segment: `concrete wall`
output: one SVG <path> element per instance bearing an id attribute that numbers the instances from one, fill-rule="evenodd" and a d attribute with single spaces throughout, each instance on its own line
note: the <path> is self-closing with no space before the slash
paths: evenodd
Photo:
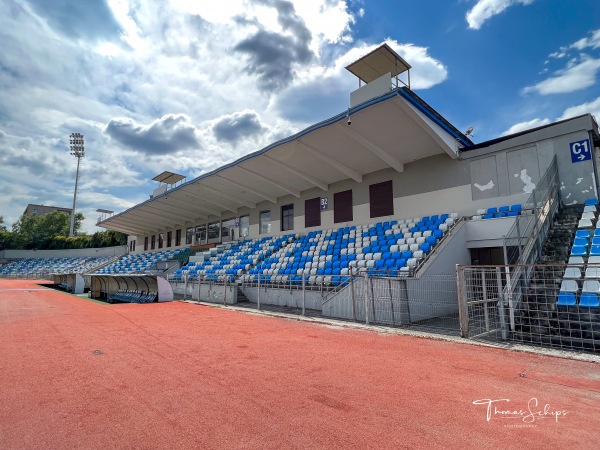
<path id="1" fill-rule="evenodd" d="M 292 308 L 302 308 L 303 297 L 303 293 L 301 289 L 288 289 L 270 288 L 260 287 L 260 305 L 269 305 L 284 306 Z M 321 310 L 323 298 L 321 293 L 317 291 L 306 290 L 304 294 L 305 309 Z M 258 287 L 243 286 L 242 290 L 250 302 L 254 303 L 258 303 L 259 293 Z"/>
<path id="2" fill-rule="evenodd" d="M 501 218 L 486 220 L 466 221 L 466 246 L 469 248 L 475 248 L 496 247 L 503 246 L 503 237 L 507 235 L 509 231 L 514 225 L 515 221 L 514 217 Z M 465 263 L 469 264 L 470 262 Z"/>
<path id="3" fill-rule="evenodd" d="M 416 277 L 427 277 L 441 275 L 456 274 L 456 264 L 471 264 L 470 254 L 466 244 L 468 233 L 467 228 L 468 222 L 461 221 L 446 235 L 443 241 L 435 248 L 433 253 L 425 264 L 419 271 Z"/>
<path id="4" fill-rule="evenodd" d="M 198 283 L 193 285 L 192 295 L 192 299 L 207 302 L 221 304 L 233 304 L 237 303 L 237 285 L 234 284 L 226 286 L 209 284 Z"/>
<path id="5" fill-rule="evenodd" d="M 120 256 L 126 254 L 128 249 L 127 246 L 119 246 L 115 247 L 76 249 L 54 250 L 4 250 L 0 252 L 0 258 L 57 258 L 92 257 Z"/>
<path id="6" fill-rule="evenodd" d="M 491 199 L 529 193 L 535 187 L 556 155 L 557 161 L 562 201 L 567 204 L 581 204 L 588 198 L 597 196 L 597 175 L 594 158 L 588 160 L 573 162 L 569 144 L 590 138 L 589 130 L 591 125 L 589 115 L 499 142 L 483 148 L 461 153 L 462 158 L 469 161 L 471 177 L 471 191 L 473 200 Z"/>
<path id="7" fill-rule="evenodd" d="M 391 72 L 389 72 L 354 91 L 350 92 L 350 107 L 353 107 L 357 105 L 390 92 L 391 88 Z"/>

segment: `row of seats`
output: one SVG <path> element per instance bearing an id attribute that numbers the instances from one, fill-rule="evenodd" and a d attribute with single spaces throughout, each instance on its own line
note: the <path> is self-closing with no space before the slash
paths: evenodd
<path id="1" fill-rule="evenodd" d="M 408 274 L 434 247 L 459 217 L 454 213 L 382 222 L 369 225 L 344 227 L 336 229 L 313 231 L 296 239 L 250 270 L 241 279 L 246 282 L 258 282 L 259 276 L 261 283 L 284 283 L 301 284 L 303 279 L 310 284 L 321 284 L 337 286 L 347 281 L 350 274 L 365 270 L 374 275 L 380 275 L 391 272 Z"/>
<path id="2" fill-rule="evenodd" d="M 133 303 L 150 303 L 155 301 L 157 297 L 157 292 L 149 292 L 134 290 L 119 290 L 110 296 L 109 300 L 122 302 Z"/>
<path id="3" fill-rule="evenodd" d="M 14 277 L 23 276 L 36 273 L 85 273 L 96 267 L 100 266 L 108 262 L 113 256 L 105 257 L 74 257 L 52 258 L 29 258 L 16 260 L 4 265 L 0 266 L 0 276 Z"/>
<path id="4" fill-rule="evenodd" d="M 521 214 L 523 210 L 522 204 L 513 204 L 515 205 L 507 206 L 492 207 L 485 209 L 481 209 L 477 210 L 477 214 L 472 217 L 473 220 L 484 220 L 505 217 L 512 217 L 517 216 Z"/>
<path id="5" fill-rule="evenodd" d="M 574 239 L 571 246 L 569 260 L 564 272 L 557 300 L 557 306 L 562 307 L 578 306 L 584 308 L 600 308 L 599 298 L 600 294 L 600 228 L 594 228 L 598 222 L 598 201 L 594 198 L 586 200 L 583 212 L 580 217 Z"/>
<path id="6" fill-rule="evenodd" d="M 178 282 L 185 276 L 193 280 L 202 277 L 210 281 L 232 281 L 257 264 L 285 245 L 294 240 L 295 236 L 290 234 L 276 237 L 265 237 L 236 243 L 228 247 L 218 247 L 206 253 L 204 261 L 200 262 L 191 261 L 185 266 L 175 272 L 171 279 Z"/>
<path id="7" fill-rule="evenodd" d="M 142 272 L 149 269 L 157 263 L 173 259 L 183 252 L 187 251 L 187 249 L 169 249 L 171 250 L 157 251 L 150 251 L 138 254 L 136 253 L 132 253 L 125 255 L 115 262 L 104 267 L 96 272 L 98 274 L 124 274 L 136 272 Z"/>

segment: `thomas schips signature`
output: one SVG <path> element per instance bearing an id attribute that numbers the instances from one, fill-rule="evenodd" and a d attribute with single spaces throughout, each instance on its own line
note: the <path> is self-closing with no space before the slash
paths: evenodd
<path id="1" fill-rule="evenodd" d="M 507 408 L 505 404 L 502 406 L 498 405 L 503 402 L 510 402 L 510 399 L 483 399 L 472 401 L 476 405 L 483 405 L 487 407 L 486 418 L 488 422 L 493 419 L 520 419 L 526 423 L 533 423 L 538 420 L 545 419 L 553 419 L 558 423 L 559 417 L 563 417 L 567 415 L 569 411 L 558 409 L 554 409 L 547 403 L 541 406 L 537 398 L 533 397 L 528 402 L 526 408 Z"/>

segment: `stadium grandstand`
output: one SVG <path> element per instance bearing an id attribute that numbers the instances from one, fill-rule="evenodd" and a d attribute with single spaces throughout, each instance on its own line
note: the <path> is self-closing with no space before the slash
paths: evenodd
<path id="1" fill-rule="evenodd" d="M 104 279 L 160 275 L 169 280 L 175 294 L 194 300 L 299 311 L 341 319 L 393 325 L 420 325 L 455 328 L 465 337 L 512 339 L 530 343 L 598 351 L 600 347 L 600 227 L 598 220 L 598 160 L 600 133 L 595 118 L 587 114 L 476 144 L 410 89 L 410 64 L 385 44 L 346 67 L 359 81 L 359 88 L 351 94 L 348 110 L 188 182 L 179 174 L 164 172 L 155 179 L 163 184 L 147 200 L 121 212 L 105 211 L 97 226 L 128 234 L 128 254 L 91 274 Z M 91 294 L 107 299 L 150 299 L 146 292 L 126 284 Z"/>

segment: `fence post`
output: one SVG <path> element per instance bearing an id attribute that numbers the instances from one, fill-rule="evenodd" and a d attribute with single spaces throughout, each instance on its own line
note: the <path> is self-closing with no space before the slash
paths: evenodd
<path id="1" fill-rule="evenodd" d="M 262 275 L 258 274 L 258 279 L 257 296 L 257 310 L 260 310 L 260 286 L 261 276 Z"/>
<path id="2" fill-rule="evenodd" d="M 461 337 L 465 338 L 469 338 L 469 326 L 468 305 L 466 295 L 465 271 L 465 267 L 457 264 L 456 266 L 457 280 L 458 307 L 459 311 L 459 317 L 461 332 Z"/>
<path id="3" fill-rule="evenodd" d="M 187 290 L 188 274 L 185 274 L 184 277 L 184 291 L 183 300 L 186 300 L 187 296 Z"/>
<path id="4" fill-rule="evenodd" d="M 350 286 L 351 292 L 352 306 L 353 320 L 356 321 L 356 306 L 355 301 L 354 284 L 353 267 L 350 267 L 349 273 L 350 275 Z"/>
<path id="5" fill-rule="evenodd" d="M 505 312 L 504 297 L 501 275 L 501 271 L 500 267 L 496 267 L 496 274 L 498 294 L 498 308 L 500 323 L 502 339 L 507 339 L 507 328 Z"/>
<path id="6" fill-rule="evenodd" d="M 303 272 L 302 277 L 302 316 L 305 316 L 305 293 L 306 295 L 305 288 L 306 282 L 305 278 L 305 274 Z"/>
<path id="7" fill-rule="evenodd" d="M 484 267 L 481 272 L 482 278 L 482 290 L 483 296 L 484 316 L 485 326 L 486 332 L 489 332 L 490 328 L 489 319 L 488 302 L 488 298 L 486 284 L 486 278 L 485 276 L 486 270 Z"/>
<path id="8" fill-rule="evenodd" d="M 223 304 L 224 306 L 226 305 L 227 293 L 227 289 L 228 275 L 225 275 L 224 292 L 223 300 Z"/>
<path id="9" fill-rule="evenodd" d="M 391 278 L 389 278 L 389 273 L 388 276 L 388 289 L 390 298 L 390 302 L 392 317 L 392 321 L 393 325 L 396 325 L 395 318 L 394 306 L 392 290 L 391 282 Z"/>
<path id="10" fill-rule="evenodd" d="M 369 322 L 368 297 L 368 281 L 367 274 L 365 271 L 364 276 L 364 298 L 365 306 L 364 304 L 365 314 L 365 322 L 368 326 Z"/>

